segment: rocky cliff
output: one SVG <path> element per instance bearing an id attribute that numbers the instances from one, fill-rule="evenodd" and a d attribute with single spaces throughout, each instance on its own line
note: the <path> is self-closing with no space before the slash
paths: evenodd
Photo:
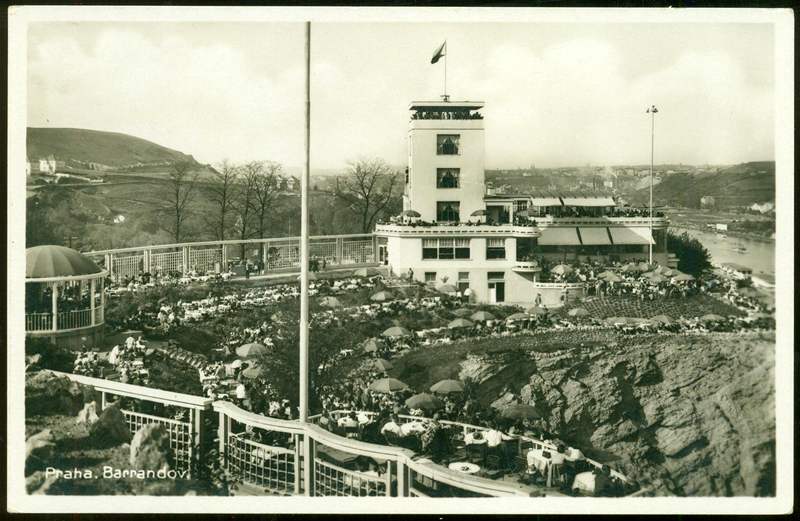
<path id="1" fill-rule="evenodd" d="M 654 495 L 709 496 L 764 496 L 775 494 L 775 438 L 774 335 L 750 334 L 717 334 L 702 336 L 663 336 L 624 338 L 621 343 L 544 352 L 525 351 L 533 367 L 527 383 L 513 389 L 514 395 L 499 400 L 534 404 L 543 414 L 543 427 L 600 460 L 608 462 L 639 482 Z M 485 358 L 473 356 L 463 361 L 461 375 L 481 382 L 481 388 L 494 390 L 505 384 L 509 363 L 518 364 L 519 351 Z"/>

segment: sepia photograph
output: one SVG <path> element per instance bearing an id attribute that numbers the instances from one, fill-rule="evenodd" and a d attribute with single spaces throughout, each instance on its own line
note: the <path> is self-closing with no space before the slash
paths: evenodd
<path id="1" fill-rule="evenodd" d="M 7 323 L 8 509 L 18 512 L 158 512 L 789 513 L 793 507 L 793 410 L 794 18 L 790 9 L 699 9 L 26 7 L 9 7 Z"/>

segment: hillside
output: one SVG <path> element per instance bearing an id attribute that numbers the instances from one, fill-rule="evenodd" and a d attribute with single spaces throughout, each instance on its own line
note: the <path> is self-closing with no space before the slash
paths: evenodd
<path id="1" fill-rule="evenodd" d="M 58 160 L 65 161 L 70 166 L 79 166 L 94 163 L 110 167 L 119 168 L 140 164 L 156 165 L 186 161 L 195 162 L 193 157 L 140 138 L 120 133 L 70 128 L 29 128 L 27 130 L 27 155 L 31 160 L 53 156 Z"/>
<path id="2" fill-rule="evenodd" d="M 700 198 L 709 195 L 714 197 L 717 208 L 748 205 L 775 200 L 775 162 L 769 162 L 753 162 L 732 166 L 718 172 L 698 175 L 678 174 L 665 177 L 654 189 L 654 200 L 657 205 L 683 206 L 696 208 L 700 206 Z M 641 189 L 630 195 L 631 204 L 646 204 L 649 196 L 649 189 Z"/>

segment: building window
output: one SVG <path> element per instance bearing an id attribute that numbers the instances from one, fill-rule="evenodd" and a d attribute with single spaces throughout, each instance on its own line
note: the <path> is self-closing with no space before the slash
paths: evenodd
<path id="1" fill-rule="evenodd" d="M 518 212 L 523 211 L 527 211 L 528 207 L 528 201 L 526 200 L 516 200 L 518 201 L 514 201 L 514 210 L 515 214 Z"/>
<path id="2" fill-rule="evenodd" d="M 459 155 L 459 147 L 460 135 L 454 134 L 439 134 L 437 137 L 437 155 Z"/>
<path id="3" fill-rule="evenodd" d="M 469 272 L 458 272 L 458 277 L 457 286 L 459 291 L 462 292 L 466 290 L 469 286 Z"/>
<path id="4" fill-rule="evenodd" d="M 436 283 L 436 272 L 425 272 L 424 275 L 424 279 L 426 284 L 431 284 Z"/>
<path id="5" fill-rule="evenodd" d="M 437 221 L 446 222 L 457 222 L 461 219 L 459 217 L 460 203 L 457 201 L 443 201 L 437 202 Z"/>
<path id="6" fill-rule="evenodd" d="M 432 259 L 438 259 L 438 239 L 423 239 L 422 252 L 422 256 L 423 260 Z"/>
<path id="7" fill-rule="evenodd" d="M 504 275 L 505 273 L 501 271 L 502 272 L 488 272 L 487 278 L 491 281 L 500 281 L 504 280 Z"/>
<path id="8" fill-rule="evenodd" d="M 455 239 L 455 259 L 471 259 L 470 248 L 470 240 L 461 238 L 459 239 Z"/>
<path id="9" fill-rule="evenodd" d="M 486 257 L 487 260 L 502 260 L 506 258 L 505 245 L 505 239 L 499 238 L 487 238 Z"/>
<path id="10" fill-rule="evenodd" d="M 460 188 L 460 169 L 448 168 L 437 168 L 437 188 Z"/>
<path id="11" fill-rule="evenodd" d="M 460 238 L 458 239 L 423 239 L 423 246 L 422 256 L 423 260 L 438 259 L 446 260 L 459 259 L 470 259 L 470 246 L 469 239 Z"/>

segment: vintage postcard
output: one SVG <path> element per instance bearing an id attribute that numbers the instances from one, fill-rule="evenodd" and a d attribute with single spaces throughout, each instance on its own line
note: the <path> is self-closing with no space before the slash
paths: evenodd
<path id="1" fill-rule="evenodd" d="M 8 313 L 8 505 L 12 512 L 740 513 L 787 513 L 793 509 L 793 411 L 794 13 L 780 9 L 252 8 L 39 6 L 9 8 Z"/>

